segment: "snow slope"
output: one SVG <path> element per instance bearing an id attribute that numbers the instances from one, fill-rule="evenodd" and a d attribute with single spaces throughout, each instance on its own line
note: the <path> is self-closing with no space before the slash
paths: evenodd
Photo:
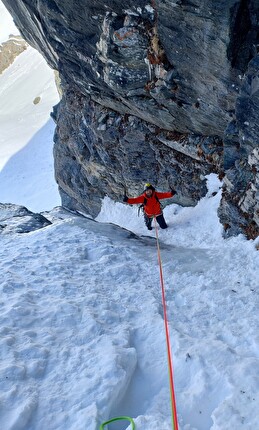
<path id="1" fill-rule="evenodd" d="M 58 95 L 54 80 L 54 73 L 47 65 L 42 56 L 33 48 L 29 47 L 15 59 L 14 63 L 0 75 L 0 97 L 1 101 L 0 108 L 0 201 L 6 203 L 15 203 L 23 205 L 34 211 L 47 210 L 61 203 L 54 177 L 53 154 L 53 143 L 54 123 L 50 116 L 52 106 L 58 103 Z M 34 104 L 36 97 L 40 98 L 39 103 Z"/>
<path id="2" fill-rule="evenodd" d="M 4 5 L 0 0 L 0 44 L 8 39 L 10 34 L 17 35 L 19 34 L 19 32 L 13 21 L 13 20 L 7 9 L 6 9 Z"/>
<path id="3" fill-rule="evenodd" d="M 110 224 L 101 223 L 68 213 L 58 208 L 46 214 L 53 224 L 40 230 L 26 234 L 2 235 L 0 266 L 2 277 L 1 287 L 0 344 L 1 363 L 0 372 L 1 387 L 0 428 L 5 430 L 78 429 L 97 430 L 103 421 L 113 416 L 128 415 L 134 417 L 138 430 L 171 430 L 170 404 L 164 327 L 154 231 L 148 236 L 142 224 L 143 220 L 132 214 L 132 208 L 106 200 L 100 217 L 108 219 L 113 214 L 127 220 L 131 230 L 136 230 L 134 224 L 138 220 L 138 232 L 142 237 Z M 224 241 L 220 235 L 220 227 L 215 221 L 212 235 L 202 243 L 200 229 L 202 224 L 204 237 L 211 231 L 221 192 L 213 197 L 210 192 L 195 208 L 182 209 L 172 205 L 166 208 L 166 216 L 171 226 L 166 232 L 159 230 L 174 364 L 175 384 L 180 430 L 254 430 L 258 424 L 259 379 L 258 280 L 259 255 L 253 241 L 246 241 L 242 236 Z M 108 426 L 111 430 L 127 428 L 125 423 Z M 213 175 L 209 180 L 215 189 L 216 180 Z"/>

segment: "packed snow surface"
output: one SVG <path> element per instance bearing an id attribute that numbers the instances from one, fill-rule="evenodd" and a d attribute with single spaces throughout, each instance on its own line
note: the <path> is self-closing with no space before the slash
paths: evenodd
<path id="1" fill-rule="evenodd" d="M 53 224 L 28 234 L 2 234 L 0 266 L 2 277 L 1 285 L 0 344 L 1 363 L 0 372 L 1 387 L 0 428 L 4 430 L 79 429 L 97 430 L 103 421 L 118 415 L 133 416 L 138 430 L 168 430 L 172 428 L 165 336 L 155 236 L 155 231 L 145 231 L 142 217 L 138 218 L 136 208 L 113 202 L 106 197 L 98 222 L 56 208 L 45 215 Z M 258 290 L 259 255 L 254 241 L 247 241 L 241 236 L 223 241 L 216 214 L 221 192 L 213 196 L 212 191 L 221 186 L 213 174 L 208 178 L 209 192 L 195 208 L 181 208 L 173 204 L 165 208 L 165 216 L 169 224 L 168 230 L 159 232 L 173 360 L 179 426 L 181 430 L 255 430 L 258 424 L 259 378 Z M 108 426 L 112 430 L 126 428 L 126 421 Z M 107 223 L 112 220 L 118 224 L 126 223 L 129 230 Z"/>

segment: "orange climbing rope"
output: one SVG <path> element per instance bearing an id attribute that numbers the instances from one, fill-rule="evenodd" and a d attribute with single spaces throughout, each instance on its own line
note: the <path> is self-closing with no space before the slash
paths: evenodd
<path id="1" fill-rule="evenodd" d="M 171 399 L 172 421 L 174 430 L 178 430 L 178 422 L 177 417 L 176 400 L 174 387 L 173 368 L 173 363 L 171 351 L 170 339 L 169 330 L 169 326 L 167 316 L 166 305 L 165 292 L 163 274 L 161 256 L 158 235 L 158 228 L 157 224 L 156 217 L 154 217 L 155 231 L 156 232 L 157 250 L 158 259 L 160 275 L 160 280 L 162 295 L 162 300 L 164 316 L 165 331 L 166 335 L 167 353 L 168 365 L 169 377 L 170 393 Z"/>

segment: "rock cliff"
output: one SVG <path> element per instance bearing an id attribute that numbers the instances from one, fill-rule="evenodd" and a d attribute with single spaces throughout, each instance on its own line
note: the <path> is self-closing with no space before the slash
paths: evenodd
<path id="1" fill-rule="evenodd" d="M 121 0 L 23 0 L 3 0 L 24 38 L 44 55 L 51 67 L 59 71 L 62 89 L 62 100 L 53 112 L 57 123 L 54 148 L 56 175 L 64 206 L 93 215 L 99 213 L 102 197 L 106 194 L 117 200 L 121 199 L 125 188 L 130 195 L 142 191 L 143 183 L 149 180 L 161 189 L 176 188 L 179 193 L 176 201 L 183 205 L 194 205 L 206 192 L 205 174 L 218 172 L 224 180 L 223 195 L 219 214 L 226 236 L 243 232 L 249 237 L 256 237 L 259 232 L 258 183 L 259 154 L 258 150 L 259 82 L 258 34 L 259 0 L 129 0 L 125 2 Z"/>

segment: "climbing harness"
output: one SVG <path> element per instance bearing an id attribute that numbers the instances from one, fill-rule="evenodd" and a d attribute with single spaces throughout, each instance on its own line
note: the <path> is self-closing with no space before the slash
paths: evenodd
<path id="1" fill-rule="evenodd" d="M 177 417 L 176 402 L 174 386 L 173 369 L 173 363 L 171 351 L 170 339 L 169 330 L 169 326 L 167 316 L 166 306 L 165 291 L 164 285 L 162 265 L 160 249 L 158 235 L 158 227 L 156 217 L 154 217 L 155 231 L 156 232 L 157 250 L 158 259 L 160 275 L 160 280 L 162 296 L 162 300 L 164 316 L 165 331 L 166 335 L 167 353 L 168 364 L 169 380 L 170 390 L 171 404 L 172 418 L 173 430 L 178 430 L 178 422 Z"/>
<path id="2" fill-rule="evenodd" d="M 131 426 L 131 430 L 135 430 L 135 424 L 132 418 L 130 417 L 124 416 L 119 417 L 113 418 L 107 421 L 102 424 L 101 425 L 99 430 L 103 430 L 104 428 L 104 426 L 108 425 L 108 424 L 113 422 L 122 420 L 126 420 L 130 422 L 132 427 Z"/>

